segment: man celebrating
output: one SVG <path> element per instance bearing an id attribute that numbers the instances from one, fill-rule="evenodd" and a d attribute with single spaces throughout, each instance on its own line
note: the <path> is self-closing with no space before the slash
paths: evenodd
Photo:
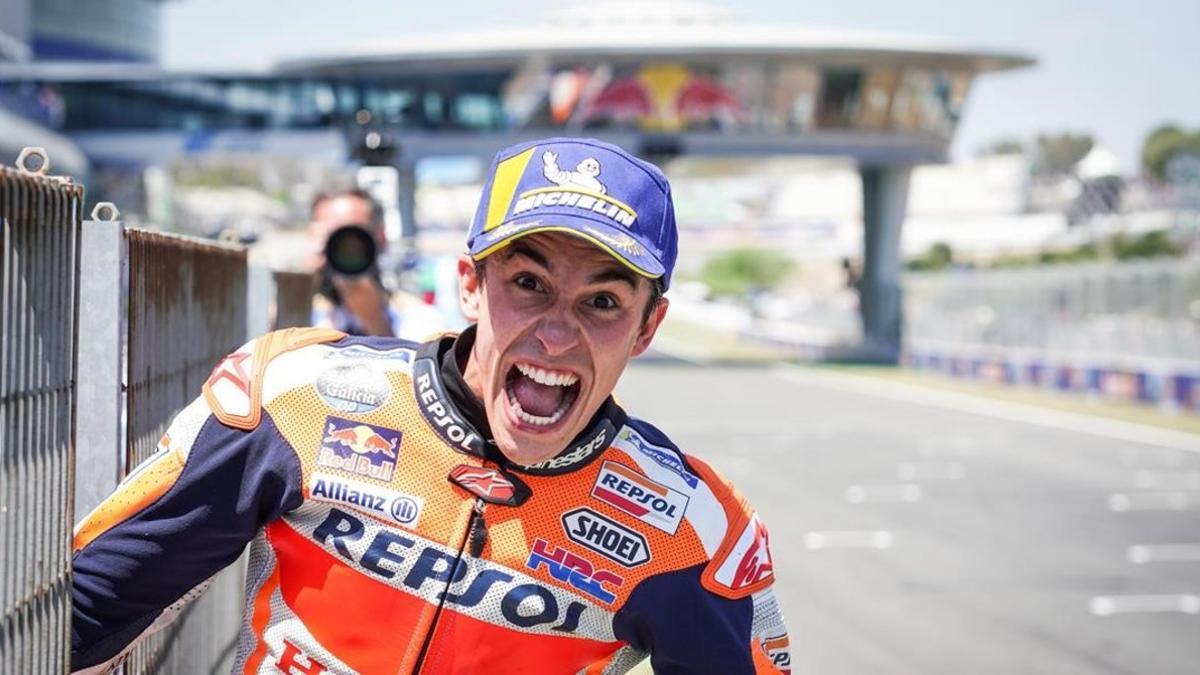
<path id="1" fill-rule="evenodd" d="M 157 453 L 76 529 L 73 668 L 104 670 L 138 637 L 169 621 L 198 586 L 252 545 L 236 671 L 250 673 L 623 673 L 649 655 L 656 674 L 788 672 L 787 633 L 772 591 L 773 569 L 765 527 L 745 501 L 705 463 L 681 452 L 654 426 L 628 416 L 610 395 L 629 359 L 645 351 L 664 317 L 677 237 L 669 186 L 659 169 L 603 142 L 579 139 L 551 139 L 507 149 L 495 158 L 459 267 L 461 305 L 474 324 L 462 333 L 421 344 L 388 338 L 352 337 L 329 329 L 293 329 L 263 336 L 221 361 L 196 401 L 176 417 Z M 568 166 L 593 166 L 603 191 L 546 179 L 544 152 Z"/>

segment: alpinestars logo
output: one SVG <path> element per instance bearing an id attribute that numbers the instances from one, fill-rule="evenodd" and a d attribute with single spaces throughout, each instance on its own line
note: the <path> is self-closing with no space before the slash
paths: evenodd
<path id="1" fill-rule="evenodd" d="M 535 475 L 551 475 L 576 469 L 592 460 L 598 452 L 608 447 L 608 439 L 612 438 L 613 424 L 606 419 L 596 425 L 596 431 L 591 437 L 582 439 L 577 446 L 556 456 L 534 465 L 519 465 L 518 470 Z"/>
<path id="2" fill-rule="evenodd" d="M 529 488 L 517 478 L 503 474 L 496 469 L 462 464 L 453 468 L 448 476 L 449 480 L 475 495 L 486 502 L 490 503 L 514 506 L 523 503 L 530 495 Z"/>

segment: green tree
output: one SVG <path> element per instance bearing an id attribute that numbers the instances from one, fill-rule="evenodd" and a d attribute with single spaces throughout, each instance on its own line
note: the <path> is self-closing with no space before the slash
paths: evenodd
<path id="1" fill-rule="evenodd" d="M 1076 134 L 1065 132 L 1056 134 L 1041 134 L 1037 137 L 1034 149 L 1033 172 L 1039 175 L 1058 175 L 1066 173 L 1090 152 L 1094 144 L 1094 139 L 1089 134 Z"/>
<path id="2" fill-rule="evenodd" d="M 1172 158 L 1181 154 L 1193 154 L 1200 157 L 1200 130 L 1190 133 L 1175 125 L 1168 124 L 1155 128 L 1147 137 L 1142 146 L 1142 164 L 1153 177 L 1160 181 L 1166 180 L 1167 165 Z"/>
<path id="3" fill-rule="evenodd" d="M 909 260 L 906 264 L 906 269 L 914 271 L 927 271 L 938 270 L 950 267 L 953 263 L 953 252 L 948 243 L 938 242 L 931 245 L 925 253 L 918 257 Z"/>
<path id="4" fill-rule="evenodd" d="M 1125 260 L 1137 258 L 1145 258 L 1165 256 L 1178 256 L 1185 252 L 1183 248 L 1172 241 L 1168 233 L 1162 230 L 1149 232 L 1131 238 L 1121 232 L 1113 236 L 1111 243 L 1113 254 L 1118 260 Z"/>
<path id="5" fill-rule="evenodd" d="M 794 266 L 792 260 L 779 251 L 747 248 L 729 250 L 717 255 L 707 261 L 702 269 L 700 277 L 708 286 L 712 294 L 719 296 L 743 296 L 753 290 L 774 288 Z"/>
<path id="6" fill-rule="evenodd" d="M 1004 137 L 995 140 L 980 148 L 978 154 L 983 156 L 1023 154 L 1025 150 L 1024 144 L 1020 139 L 1011 137 Z"/>

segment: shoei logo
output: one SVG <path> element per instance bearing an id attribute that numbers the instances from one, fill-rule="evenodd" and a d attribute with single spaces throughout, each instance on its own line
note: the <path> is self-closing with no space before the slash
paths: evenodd
<path id="1" fill-rule="evenodd" d="M 419 519 L 423 506 L 423 498 L 370 485 L 349 479 L 344 479 L 328 474 L 318 472 L 313 474 L 310 498 L 315 500 L 348 506 L 371 515 L 409 527 L 414 527 Z"/>
<path id="2" fill-rule="evenodd" d="M 669 534 L 676 532 L 686 510 L 689 500 L 687 496 L 652 480 L 619 463 L 605 461 L 593 487 L 592 496 L 631 515 Z"/>
<path id="3" fill-rule="evenodd" d="M 326 430 L 318 454 L 317 465 L 339 469 L 386 482 L 391 480 L 395 469 L 402 437 L 399 431 L 330 416 L 325 421 Z"/>
<path id="4" fill-rule="evenodd" d="M 629 205 L 607 195 L 607 187 L 599 178 L 602 172 L 601 163 L 594 157 L 581 158 L 572 170 L 560 168 L 558 153 L 547 151 L 542 154 L 542 174 L 555 187 L 544 187 L 526 191 L 520 194 L 513 208 L 511 216 L 516 216 L 540 208 L 571 208 L 598 214 L 628 228 L 632 227 L 638 215 Z"/>
<path id="5" fill-rule="evenodd" d="M 610 606 L 616 599 L 615 593 L 604 587 L 605 582 L 613 588 L 620 588 L 624 583 L 624 578 L 610 571 L 595 568 L 591 562 L 560 547 L 556 548 L 543 539 L 535 540 L 526 566 L 535 571 L 544 566 L 553 578 L 566 583 Z"/>
<path id="6" fill-rule="evenodd" d="M 580 508 L 564 514 L 562 518 L 565 532 L 570 539 L 627 567 L 642 565 L 650 560 L 651 556 L 647 541 L 643 535 L 587 508 Z"/>

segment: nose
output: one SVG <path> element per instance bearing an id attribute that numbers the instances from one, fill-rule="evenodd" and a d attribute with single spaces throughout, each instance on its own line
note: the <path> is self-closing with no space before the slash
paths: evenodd
<path id="1" fill-rule="evenodd" d="M 579 327 L 568 311 L 555 308 L 542 317 L 538 324 L 535 335 L 547 356 L 557 356 L 568 352 L 579 343 Z"/>

